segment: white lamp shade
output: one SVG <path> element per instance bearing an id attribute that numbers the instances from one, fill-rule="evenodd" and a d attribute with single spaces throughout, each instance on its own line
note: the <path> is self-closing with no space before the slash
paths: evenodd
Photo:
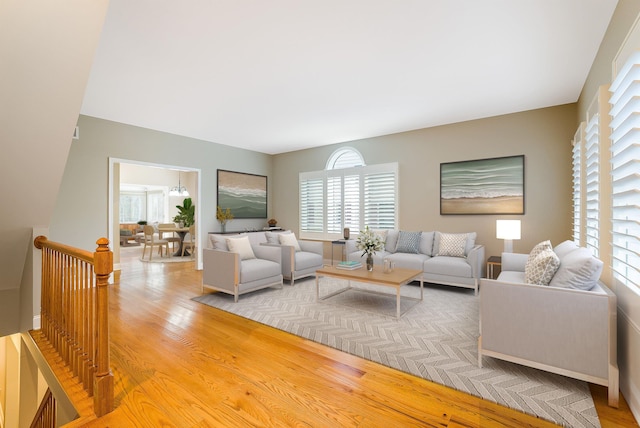
<path id="1" fill-rule="evenodd" d="M 521 220 L 496 220 L 496 238 L 499 239 L 517 240 L 521 239 Z"/>

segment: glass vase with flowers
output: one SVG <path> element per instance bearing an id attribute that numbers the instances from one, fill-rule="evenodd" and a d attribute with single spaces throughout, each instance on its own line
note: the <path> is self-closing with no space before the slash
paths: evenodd
<path id="1" fill-rule="evenodd" d="M 384 242 L 382 237 L 370 230 L 368 226 L 366 226 L 364 231 L 360 231 L 359 235 L 356 241 L 356 249 L 363 251 L 362 256 L 366 255 L 366 266 L 368 271 L 373 271 L 373 256 L 378 251 L 382 250 L 384 246 Z"/>

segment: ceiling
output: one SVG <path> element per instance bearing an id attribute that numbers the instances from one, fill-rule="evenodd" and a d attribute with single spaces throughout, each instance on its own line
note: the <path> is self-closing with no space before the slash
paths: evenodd
<path id="1" fill-rule="evenodd" d="M 108 13 L 90 75 L 81 114 L 266 153 L 273 154 L 573 102 L 577 100 L 618 0 L 225 0 L 110 0 Z"/>

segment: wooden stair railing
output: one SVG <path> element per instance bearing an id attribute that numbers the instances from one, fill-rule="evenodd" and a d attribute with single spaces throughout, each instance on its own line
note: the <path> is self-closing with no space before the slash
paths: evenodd
<path id="1" fill-rule="evenodd" d="M 50 389 L 47 390 L 37 411 L 33 421 L 30 426 L 30 428 L 56 428 L 56 401 Z"/>
<path id="2" fill-rule="evenodd" d="M 108 297 L 108 279 L 113 270 L 113 254 L 109 249 L 109 240 L 105 238 L 97 239 L 97 250 L 93 253 L 66 245 L 50 241 L 45 236 L 38 236 L 34 242 L 35 247 L 42 250 L 41 329 L 41 333 L 80 382 L 89 395 L 93 397 L 94 414 L 99 417 L 112 411 L 114 406 L 114 396 L 113 375 L 110 368 L 109 352 Z"/>

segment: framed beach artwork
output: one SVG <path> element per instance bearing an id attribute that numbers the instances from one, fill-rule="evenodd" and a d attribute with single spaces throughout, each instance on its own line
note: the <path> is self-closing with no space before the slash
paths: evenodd
<path id="1" fill-rule="evenodd" d="M 223 210 L 230 209 L 235 219 L 244 219 L 267 218 L 267 176 L 221 170 L 217 169 L 217 203 Z"/>
<path id="2" fill-rule="evenodd" d="M 440 163 L 440 215 L 459 214 L 524 214 L 524 155 L 444 163 Z"/>

